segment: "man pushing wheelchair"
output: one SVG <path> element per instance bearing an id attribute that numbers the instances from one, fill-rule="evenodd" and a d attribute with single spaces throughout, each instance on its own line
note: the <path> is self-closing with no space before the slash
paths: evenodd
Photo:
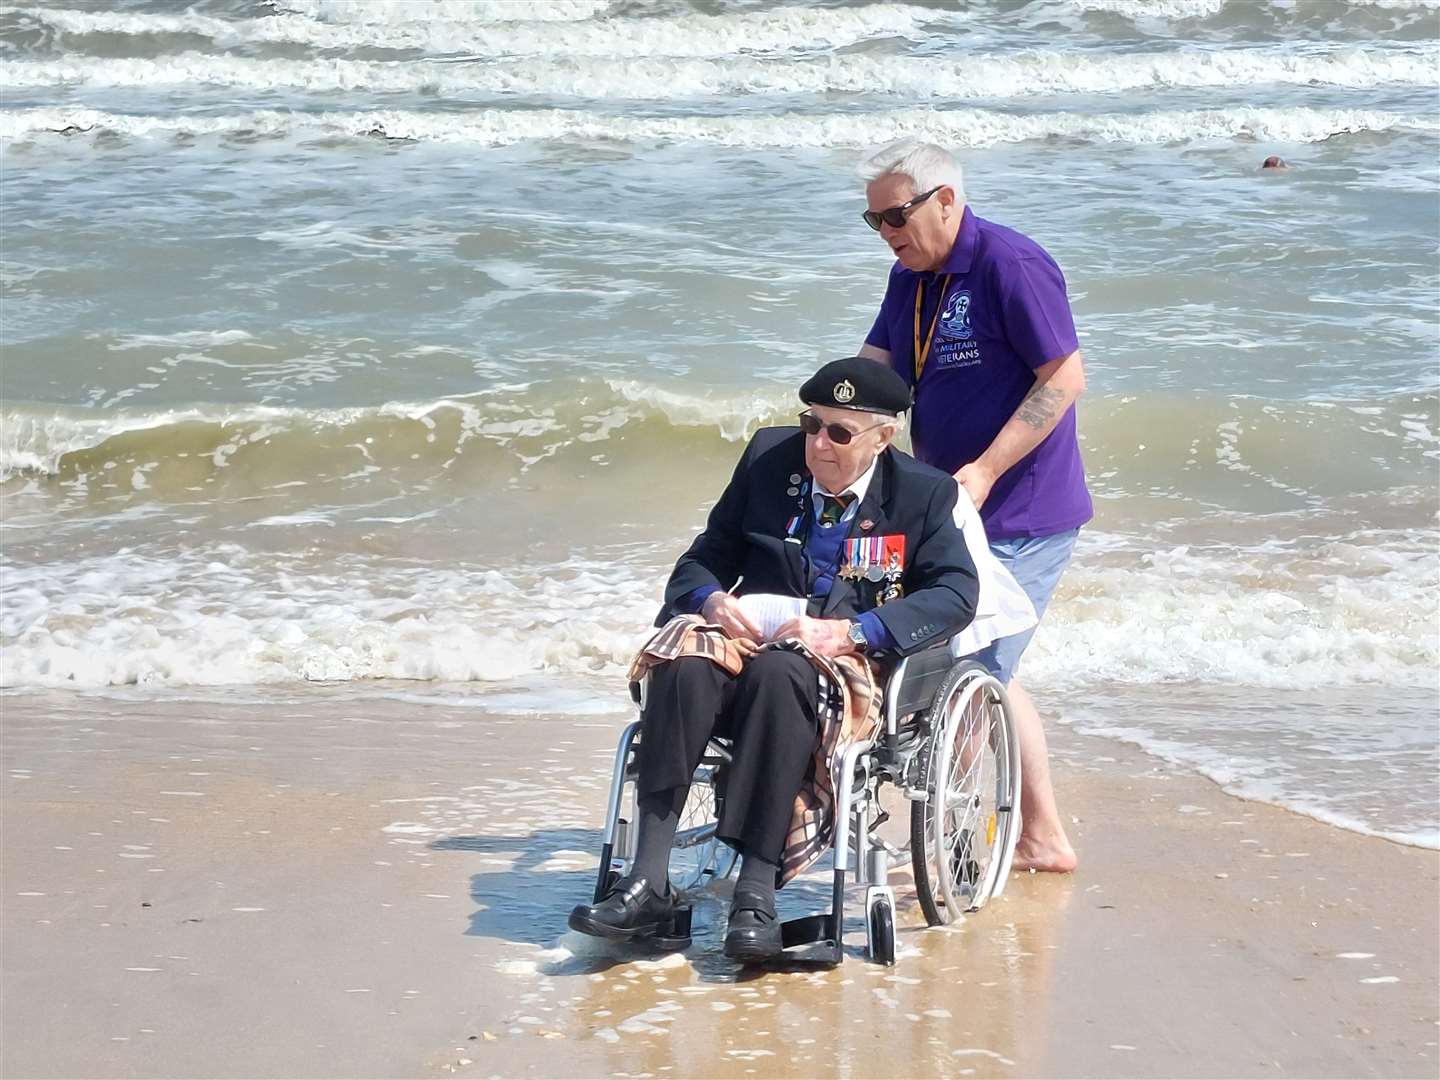
<path id="1" fill-rule="evenodd" d="M 742 854 L 723 951 L 745 964 L 769 960 L 783 949 L 774 891 L 828 850 L 834 824 L 831 763 L 851 743 L 871 737 L 878 724 L 886 661 L 944 642 L 967 625 L 975 614 L 978 590 L 975 567 L 954 517 L 957 489 L 954 478 L 891 447 L 912 395 L 901 375 L 862 357 L 829 362 L 802 385 L 800 426 L 761 429 L 751 440 L 704 528 L 678 562 L 667 584 L 655 634 L 630 670 L 632 679 L 651 678 L 639 733 L 636 854 L 628 872 L 595 904 L 576 907 L 568 920 L 573 930 L 627 942 L 670 938 L 678 900 L 667 879 L 669 854 L 693 775 L 712 735 L 734 743 L 716 835 Z"/>

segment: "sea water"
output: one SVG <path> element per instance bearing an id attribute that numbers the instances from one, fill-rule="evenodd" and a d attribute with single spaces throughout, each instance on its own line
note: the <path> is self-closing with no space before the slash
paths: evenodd
<path id="1" fill-rule="evenodd" d="M 624 666 L 655 613 L 662 582 L 755 428 L 795 414 L 794 386 L 821 361 L 854 352 L 873 320 L 891 259 L 860 219 L 864 193 L 852 170 L 864 148 L 909 134 L 954 148 L 976 211 L 1039 240 L 1065 269 L 1090 379 L 1079 423 L 1097 511 L 1023 670 L 1048 713 L 1089 733 L 1128 740 L 1241 791 L 1347 826 L 1429 845 L 1440 843 L 1437 734 L 1440 285 L 1440 11 L 1434 3 L 1184 0 L 797 5 L 733 0 L 228 1 L 75 3 L 0 10 L 0 166 L 3 170 L 0 681 L 12 695 L 40 690 L 145 697 L 380 693 L 545 714 L 625 710 Z M 1293 168 L 1260 172 L 1271 153 Z"/>

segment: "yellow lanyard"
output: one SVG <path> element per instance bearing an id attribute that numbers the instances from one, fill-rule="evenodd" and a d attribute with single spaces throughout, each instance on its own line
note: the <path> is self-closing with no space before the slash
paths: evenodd
<path id="1" fill-rule="evenodd" d="M 947 274 L 942 283 L 940 295 L 935 312 L 931 319 L 929 329 L 922 348 L 920 333 L 921 315 L 924 292 L 924 281 L 917 282 L 914 316 L 914 344 L 913 348 L 915 384 L 919 383 L 933 339 L 938 319 L 952 275 Z"/>

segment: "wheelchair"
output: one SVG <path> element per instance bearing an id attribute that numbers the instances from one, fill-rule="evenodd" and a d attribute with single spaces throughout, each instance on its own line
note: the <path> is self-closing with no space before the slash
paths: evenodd
<path id="1" fill-rule="evenodd" d="M 1021 774 L 1018 739 L 1005 689 L 985 668 L 971 660 L 954 658 L 947 643 L 901 659 L 886 680 L 880 727 L 874 739 L 851 745 L 834 776 L 847 780 L 835 792 L 831 910 L 782 923 L 783 958 L 834 966 L 842 963 L 846 896 L 849 885 L 865 886 L 866 955 L 873 960 L 891 966 L 896 960 L 895 895 L 888 882 L 890 870 L 910 861 L 921 910 L 929 926 L 948 924 L 1003 892 L 1020 829 Z M 695 772 L 670 854 L 670 883 L 683 892 L 674 948 L 688 944 L 690 910 L 683 899 L 731 875 L 739 855 L 715 836 L 730 751 L 726 740 L 712 737 Z M 597 904 L 628 868 L 632 859 L 640 719 L 624 728 L 616 752 L 595 892 Z M 890 783 L 910 805 L 909 842 L 899 847 L 876 834 L 889 815 L 880 805 L 881 789 Z M 631 684 L 631 696 L 644 714 L 647 681 Z"/>

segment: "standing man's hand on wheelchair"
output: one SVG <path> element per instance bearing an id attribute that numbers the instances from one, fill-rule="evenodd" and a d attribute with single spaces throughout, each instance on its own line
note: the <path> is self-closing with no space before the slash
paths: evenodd
<path id="1" fill-rule="evenodd" d="M 830 657 L 857 653 L 857 648 L 849 637 L 850 620 L 815 618 L 802 615 L 786 623 L 775 632 L 773 640 L 797 639 L 819 656 Z"/>
<path id="2" fill-rule="evenodd" d="M 701 616 L 707 622 L 717 625 L 734 641 L 742 655 L 747 658 L 757 650 L 763 636 L 759 629 L 745 616 L 736 597 L 726 592 L 720 591 L 709 594 L 702 605 Z"/>

